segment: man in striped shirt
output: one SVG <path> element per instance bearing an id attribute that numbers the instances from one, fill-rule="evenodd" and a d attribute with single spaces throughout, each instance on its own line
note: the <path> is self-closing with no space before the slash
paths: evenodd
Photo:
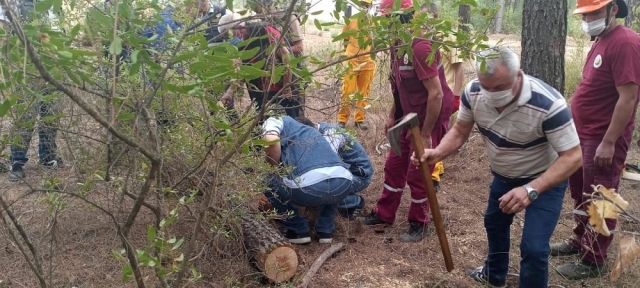
<path id="1" fill-rule="evenodd" d="M 522 258 L 520 265 L 520 287 L 547 287 L 548 271 L 549 241 L 559 217 L 569 176 L 580 168 L 582 159 L 580 144 L 573 120 L 564 98 L 559 92 L 540 80 L 525 74 L 520 69 L 520 61 L 516 53 L 504 46 L 497 46 L 480 53 L 476 61 L 485 61 L 486 71 L 482 71 L 480 62 L 476 63 L 477 78 L 467 84 L 462 94 L 457 120 L 454 126 L 435 149 L 426 149 L 421 160 L 432 165 L 455 153 L 470 135 L 474 123 L 483 136 L 493 176 L 484 223 L 488 239 L 488 255 L 483 266 L 466 272 L 476 281 L 495 287 L 504 287 L 509 266 L 510 228 L 514 215 L 526 209 L 525 222 L 520 246 Z M 417 165 L 417 159 L 412 155 L 412 164 Z"/>

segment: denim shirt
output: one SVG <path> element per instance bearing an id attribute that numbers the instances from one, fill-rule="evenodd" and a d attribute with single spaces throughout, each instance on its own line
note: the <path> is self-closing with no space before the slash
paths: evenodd
<path id="1" fill-rule="evenodd" d="M 155 42 L 149 44 L 149 47 L 156 49 L 160 51 L 167 49 L 168 41 L 162 39 L 168 31 L 168 27 L 175 31 L 181 28 L 182 24 L 177 22 L 172 18 L 173 14 L 173 6 L 167 6 L 160 14 L 162 21 L 161 21 L 153 27 L 148 27 L 142 32 L 142 36 L 148 38 L 154 37 L 152 35 L 157 35 Z"/>
<path id="2" fill-rule="evenodd" d="M 319 132 L 325 135 L 332 129 L 337 133 L 340 133 L 345 139 L 338 149 L 338 154 L 348 166 L 348 168 L 354 176 L 364 178 L 369 182 L 371 181 L 374 173 L 374 169 L 370 159 L 363 146 L 351 135 L 335 124 L 331 124 L 324 122 L 318 122 L 318 128 Z"/>
<path id="3" fill-rule="evenodd" d="M 281 156 L 280 160 L 283 165 L 291 168 L 290 173 L 286 178 L 294 179 L 314 169 L 340 166 L 346 168 L 347 166 L 334 151 L 328 142 L 323 139 L 323 135 L 317 130 L 312 127 L 303 124 L 288 116 L 282 116 L 283 126 L 280 132 Z"/>

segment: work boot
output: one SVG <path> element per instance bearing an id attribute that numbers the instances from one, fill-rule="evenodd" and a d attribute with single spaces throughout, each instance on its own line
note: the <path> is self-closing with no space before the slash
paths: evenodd
<path id="1" fill-rule="evenodd" d="M 364 131 L 369 129 L 368 125 L 366 123 L 362 122 L 355 122 L 355 126 L 361 130 L 363 130 Z"/>
<path id="2" fill-rule="evenodd" d="M 580 248 L 573 245 L 568 242 L 570 241 L 565 240 L 559 243 L 554 243 L 550 245 L 550 255 L 553 256 L 568 256 L 575 255 L 580 253 Z"/>
<path id="3" fill-rule="evenodd" d="M 365 201 L 363 197 L 359 196 L 360 200 L 359 204 L 356 206 L 352 208 L 343 209 L 339 209 L 340 213 L 341 216 L 348 219 L 349 220 L 353 220 L 357 219 L 360 214 L 365 206 Z"/>
<path id="4" fill-rule="evenodd" d="M 382 224 L 391 225 L 391 223 L 386 222 L 379 218 L 377 214 L 375 212 L 371 212 L 370 214 L 364 217 L 364 219 L 362 219 L 363 224 L 369 226 L 378 225 Z"/>
<path id="5" fill-rule="evenodd" d="M 11 171 L 9 171 L 9 176 L 8 174 L 9 181 L 19 181 L 25 178 L 25 172 L 24 174 L 22 165 L 17 164 L 13 164 L 11 168 Z"/>
<path id="6" fill-rule="evenodd" d="M 486 275 L 485 275 L 483 270 L 484 266 L 481 266 L 475 269 L 468 269 L 465 273 L 477 282 L 482 284 L 483 286 L 495 288 L 502 288 L 506 287 L 506 283 L 491 283 Z"/>
<path id="7" fill-rule="evenodd" d="M 400 236 L 400 240 L 404 242 L 419 242 L 425 237 L 429 235 L 428 227 L 424 224 L 417 222 L 410 221 L 410 223 L 408 231 Z"/>
<path id="8" fill-rule="evenodd" d="M 608 273 L 608 268 L 605 264 L 599 265 L 591 263 L 585 260 L 583 260 L 577 263 L 567 263 L 556 268 L 556 270 L 560 275 L 569 280 L 581 280 L 591 278 L 598 278 L 603 276 Z"/>

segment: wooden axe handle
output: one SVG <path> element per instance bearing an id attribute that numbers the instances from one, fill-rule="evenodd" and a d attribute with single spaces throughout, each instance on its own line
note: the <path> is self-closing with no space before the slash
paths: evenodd
<path id="1" fill-rule="evenodd" d="M 431 172 L 427 163 L 421 162 L 419 167 L 426 189 L 428 202 L 430 207 L 439 241 L 443 254 L 447 271 L 450 272 L 454 269 L 454 266 L 450 250 L 442 217 L 440 211 L 435 189 L 431 177 Z M 424 153 L 424 147 L 420 137 L 421 137 L 421 133 L 419 127 L 415 126 L 410 129 L 412 137 L 412 141 L 415 153 L 417 158 L 420 159 Z"/>

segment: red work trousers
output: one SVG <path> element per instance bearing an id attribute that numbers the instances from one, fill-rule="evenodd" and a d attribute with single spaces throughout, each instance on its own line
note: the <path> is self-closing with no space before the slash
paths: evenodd
<path id="1" fill-rule="evenodd" d="M 588 217 L 586 211 L 588 207 L 588 197 L 583 196 L 583 192 L 589 194 L 593 192 L 591 185 L 602 185 L 609 189 L 614 189 L 618 190 L 620 179 L 623 167 L 632 137 L 632 133 L 628 133 L 618 139 L 615 144 L 615 152 L 612 160 L 612 164 L 608 167 L 596 167 L 594 163 L 594 159 L 597 148 L 601 142 L 601 139 L 580 139 L 580 143 L 583 155 L 583 164 L 581 168 L 569 178 L 569 184 L 572 198 L 574 199 L 574 217 L 576 225 L 573 231 L 574 233 L 570 241 L 575 247 L 580 247 L 583 254 L 584 259 L 589 262 L 600 265 L 606 262 L 608 248 L 613 239 L 613 234 L 607 237 L 593 230 L 588 223 Z M 606 223 L 610 231 L 615 230 L 617 220 L 605 219 Z"/>
<path id="2" fill-rule="evenodd" d="M 411 193 L 411 202 L 408 217 L 408 221 L 421 223 L 425 225 L 429 224 L 429 209 L 425 187 L 420 170 L 409 161 L 414 149 L 411 138 L 411 134 L 408 129 L 404 129 L 401 134 L 401 155 L 397 155 L 392 151 L 389 152 L 384 168 L 384 185 L 382 194 L 377 203 L 375 210 L 378 217 L 382 220 L 388 223 L 394 223 L 404 188 L 408 183 Z M 436 124 L 432 132 L 432 146 L 435 147 L 439 144 L 446 131 L 448 124 L 443 118 L 449 119 L 447 117 L 441 117 Z M 429 168 L 432 172 L 434 168 L 432 164 Z M 431 177 L 426 180 L 431 181 Z"/>

